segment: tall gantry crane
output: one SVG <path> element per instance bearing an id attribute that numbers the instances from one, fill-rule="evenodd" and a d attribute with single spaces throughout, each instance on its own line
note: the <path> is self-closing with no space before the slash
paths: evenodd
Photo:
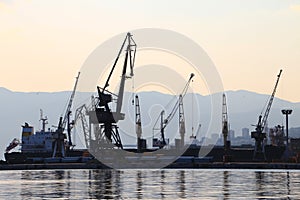
<path id="1" fill-rule="evenodd" d="M 183 103 L 183 99 L 182 95 L 179 95 L 179 127 L 180 139 L 181 137 L 180 142 L 180 146 L 183 147 L 185 143 L 185 131 L 186 133 L 185 124 L 184 110 Z"/>
<path id="2" fill-rule="evenodd" d="M 224 154 L 227 155 L 229 148 L 230 148 L 228 144 L 228 134 L 229 130 L 228 117 L 227 109 L 226 96 L 227 95 L 223 94 L 222 103 L 222 130 L 224 145 Z"/>
<path id="3" fill-rule="evenodd" d="M 253 156 L 253 160 L 261 159 L 261 156 L 263 156 L 263 159 L 266 160 L 265 150 L 264 145 L 264 141 L 266 137 L 266 132 L 265 134 L 264 129 L 266 125 L 268 117 L 273 101 L 276 91 L 279 81 L 282 71 L 281 69 L 278 75 L 277 74 L 277 79 L 271 96 L 268 102 L 266 110 L 264 114 L 264 116 L 260 115 L 259 116 L 258 122 L 256 126 L 255 131 L 251 132 L 251 138 L 254 138 L 255 140 L 255 147 Z"/>
<path id="4" fill-rule="evenodd" d="M 135 119 L 136 127 L 137 143 L 137 151 L 140 152 L 141 150 L 141 140 L 142 132 L 141 117 L 141 113 L 140 109 L 139 98 L 137 94 L 135 97 L 135 114 L 136 118 Z"/>
<path id="5" fill-rule="evenodd" d="M 194 73 L 191 73 L 190 77 L 185 86 L 174 106 L 173 108 L 167 117 L 167 118 L 164 119 L 165 110 L 162 110 L 159 117 L 156 121 L 155 126 L 154 124 L 153 131 L 156 130 L 157 130 L 156 125 L 160 118 L 160 127 L 161 139 L 156 146 L 157 146 L 160 148 L 162 148 L 167 144 L 165 138 L 165 129 L 169 123 L 173 118 L 175 115 L 175 114 L 180 106 L 182 107 L 180 111 L 182 112 L 181 114 L 179 113 L 181 119 L 179 119 L 179 127 L 180 125 L 183 129 L 185 127 L 184 122 L 183 108 L 183 104 L 182 101 L 188 90 L 189 85 L 192 80 L 193 76 L 194 78 Z M 181 139 L 182 137 L 184 138 L 185 131 L 182 130 L 182 132 Z"/>
<path id="6" fill-rule="evenodd" d="M 228 116 L 227 109 L 226 96 L 227 95 L 223 94 L 222 105 L 222 131 L 224 143 L 224 148 L 226 152 L 228 149 L 227 143 L 228 139 L 228 134 L 229 130 L 228 125 Z"/>
<path id="7" fill-rule="evenodd" d="M 94 110 L 88 112 L 89 117 L 92 124 L 99 124 L 99 132 L 97 140 L 99 148 L 113 148 L 112 144 L 119 148 L 123 148 L 117 125 L 116 123 L 120 120 L 124 120 L 125 114 L 121 112 L 123 100 L 125 81 L 128 77 L 129 78 L 133 77 L 133 69 L 135 60 L 136 48 L 136 44 L 133 39 L 131 34 L 128 32 L 115 60 L 111 70 L 105 84 L 103 88 L 97 86 L 98 96 L 98 101 L 95 106 Z M 115 112 L 112 111 L 109 105 L 112 101 L 112 97 L 113 93 L 107 90 L 112 75 L 117 65 L 119 59 L 124 50 L 125 52 L 125 57 L 123 65 L 119 90 L 117 97 L 117 103 Z M 128 62 L 130 67 L 130 76 L 127 75 L 127 70 Z"/>
<path id="8" fill-rule="evenodd" d="M 66 137 L 64 133 L 63 133 L 67 124 L 68 141 L 68 145 L 69 147 L 72 146 L 71 133 L 71 126 L 70 117 L 72 105 L 76 90 L 78 81 L 79 80 L 80 72 L 78 72 L 78 76 L 76 78 L 75 84 L 68 103 L 67 109 L 66 109 L 64 117 L 60 117 L 58 126 L 53 136 L 54 138 L 54 148 L 52 157 L 60 157 L 60 156 L 64 157 L 65 155 L 65 147 L 64 140 Z"/>

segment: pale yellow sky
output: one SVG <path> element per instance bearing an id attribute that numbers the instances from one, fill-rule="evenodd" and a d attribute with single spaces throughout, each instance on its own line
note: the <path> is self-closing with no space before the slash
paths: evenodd
<path id="1" fill-rule="evenodd" d="M 283 72 L 276 96 L 294 102 L 300 102 L 299 76 L 300 72 L 300 0 L 213 0 L 209 1 L 197 0 L 152 1 L 140 0 L 91 0 L 87 1 L 79 0 L 60 1 L 52 0 L 30 0 L 26 1 L 0 0 L 0 87 L 5 87 L 14 91 L 53 91 L 72 90 L 74 79 L 85 60 L 96 47 L 113 36 L 123 32 L 141 28 L 160 28 L 169 29 L 183 34 L 195 41 L 204 49 L 215 64 L 221 76 L 225 90 L 247 90 L 262 93 L 271 94 L 279 69 L 283 68 Z"/>

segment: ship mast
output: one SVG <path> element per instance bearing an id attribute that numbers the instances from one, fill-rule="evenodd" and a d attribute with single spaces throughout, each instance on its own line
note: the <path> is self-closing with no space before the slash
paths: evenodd
<path id="1" fill-rule="evenodd" d="M 40 121 L 42 121 L 42 128 L 41 132 L 45 132 L 46 124 L 48 124 L 47 120 L 48 120 L 47 116 L 43 116 L 43 111 L 44 110 L 40 109 Z"/>

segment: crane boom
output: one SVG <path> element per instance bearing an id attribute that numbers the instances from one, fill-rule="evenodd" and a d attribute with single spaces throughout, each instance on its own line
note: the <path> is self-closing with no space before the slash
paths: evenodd
<path id="1" fill-rule="evenodd" d="M 133 68 L 135 60 L 136 48 L 137 46 L 135 42 L 132 38 L 132 35 L 128 32 L 122 44 L 117 56 L 115 60 L 112 68 L 104 86 L 102 89 L 102 93 L 104 92 L 109 85 L 109 82 L 115 68 L 117 64 L 127 40 L 128 44 L 126 50 L 129 54 L 130 58 L 130 62 L 131 74 L 129 75 L 133 76 Z M 131 54 L 131 51 L 132 51 L 134 51 L 133 57 Z M 134 47 L 134 49 L 132 50 L 131 49 L 131 47 Z"/>
<path id="2" fill-rule="evenodd" d="M 179 97 L 175 104 L 173 108 L 168 116 L 164 121 L 164 125 L 163 128 L 165 128 L 171 120 L 172 120 L 178 109 L 179 107 L 180 99 Z M 179 96 L 183 99 L 187 92 L 189 85 L 192 80 L 193 76 L 194 78 L 194 73 L 191 73 L 190 77 L 184 88 L 182 92 Z"/>
<path id="3" fill-rule="evenodd" d="M 70 117 L 68 117 L 70 114 L 73 101 L 75 95 L 78 82 L 80 74 L 80 72 L 78 72 L 78 74 L 76 78 L 75 84 L 71 95 L 69 100 L 68 104 L 63 120 L 60 128 L 62 129 L 61 131 L 63 132 L 65 128 L 68 121 L 68 118 Z"/>
<path id="4" fill-rule="evenodd" d="M 264 115 L 262 121 L 262 130 L 263 130 L 266 124 L 269 113 L 272 105 L 273 101 L 276 91 L 279 81 L 282 71 L 282 68 L 277 76 L 277 78 L 276 83 L 271 96 L 268 104 Z"/>

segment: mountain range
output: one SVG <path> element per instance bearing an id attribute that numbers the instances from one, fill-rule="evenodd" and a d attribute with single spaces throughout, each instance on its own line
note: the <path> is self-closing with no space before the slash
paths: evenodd
<path id="1" fill-rule="evenodd" d="M 53 129 L 57 126 L 60 116 L 63 116 L 71 93 L 70 91 L 54 92 L 16 92 L 0 87 L 0 97 L 1 101 L 0 108 L 0 132 L 1 134 L 0 147 L 3 151 L 13 138 L 17 138 L 21 139 L 21 126 L 26 122 L 34 126 L 36 131 L 41 128 L 40 115 L 42 110 L 44 115 L 48 117 L 48 122 L 47 127 Z M 186 139 L 192 134 L 200 136 L 209 135 L 213 133 L 221 133 L 222 115 L 222 94 L 216 94 L 204 96 L 199 94 L 192 94 L 188 93 L 184 98 L 184 112 L 186 124 Z M 249 128 L 251 132 L 256 127 L 250 126 L 257 123 L 259 114 L 261 114 L 267 103 L 271 95 L 260 94 L 253 92 L 242 90 L 236 91 L 225 91 L 226 97 L 229 123 L 231 129 L 235 130 L 235 135 L 241 135 L 242 128 Z M 141 111 L 143 130 L 143 137 L 150 140 L 153 137 L 159 137 L 159 131 L 153 129 L 153 127 L 159 128 L 160 124 L 160 112 L 165 109 L 164 119 L 168 117 L 177 101 L 178 97 L 172 95 L 156 92 L 138 92 Z M 300 126 L 299 115 L 300 117 L 300 102 L 296 103 L 289 102 L 275 97 L 272 106 L 268 120 L 268 127 L 272 127 L 279 124 L 285 126 L 285 118 L 280 111 L 284 108 L 289 108 L 293 110 L 292 114 L 289 118 L 289 127 L 296 127 Z M 131 144 L 135 143 L 135 117 L 134 94 L 126 93 L 124 98 L 122 111 L 126 114 L 125 120 L 119 123 L 122 142 Z M 171 138 L 179 138 L 178 127 L 178 110 L 175 110 L 175 115 L 166 128 L 166 137 Z M 75 94 L 73 113 L 83 103 L 81 94 Z M 81 143 L 82 136 L 78 127 L 75 137 L 77 144 Z M 88 104 L 90 94 L 84 94 L 87 100 L 86 103 Z M 198 128 L 201 123 L 201 129 Z M 217 105 L 213 104 L 217 101 Z M 156 121 L 158 122 L 155 126 Z"/>

